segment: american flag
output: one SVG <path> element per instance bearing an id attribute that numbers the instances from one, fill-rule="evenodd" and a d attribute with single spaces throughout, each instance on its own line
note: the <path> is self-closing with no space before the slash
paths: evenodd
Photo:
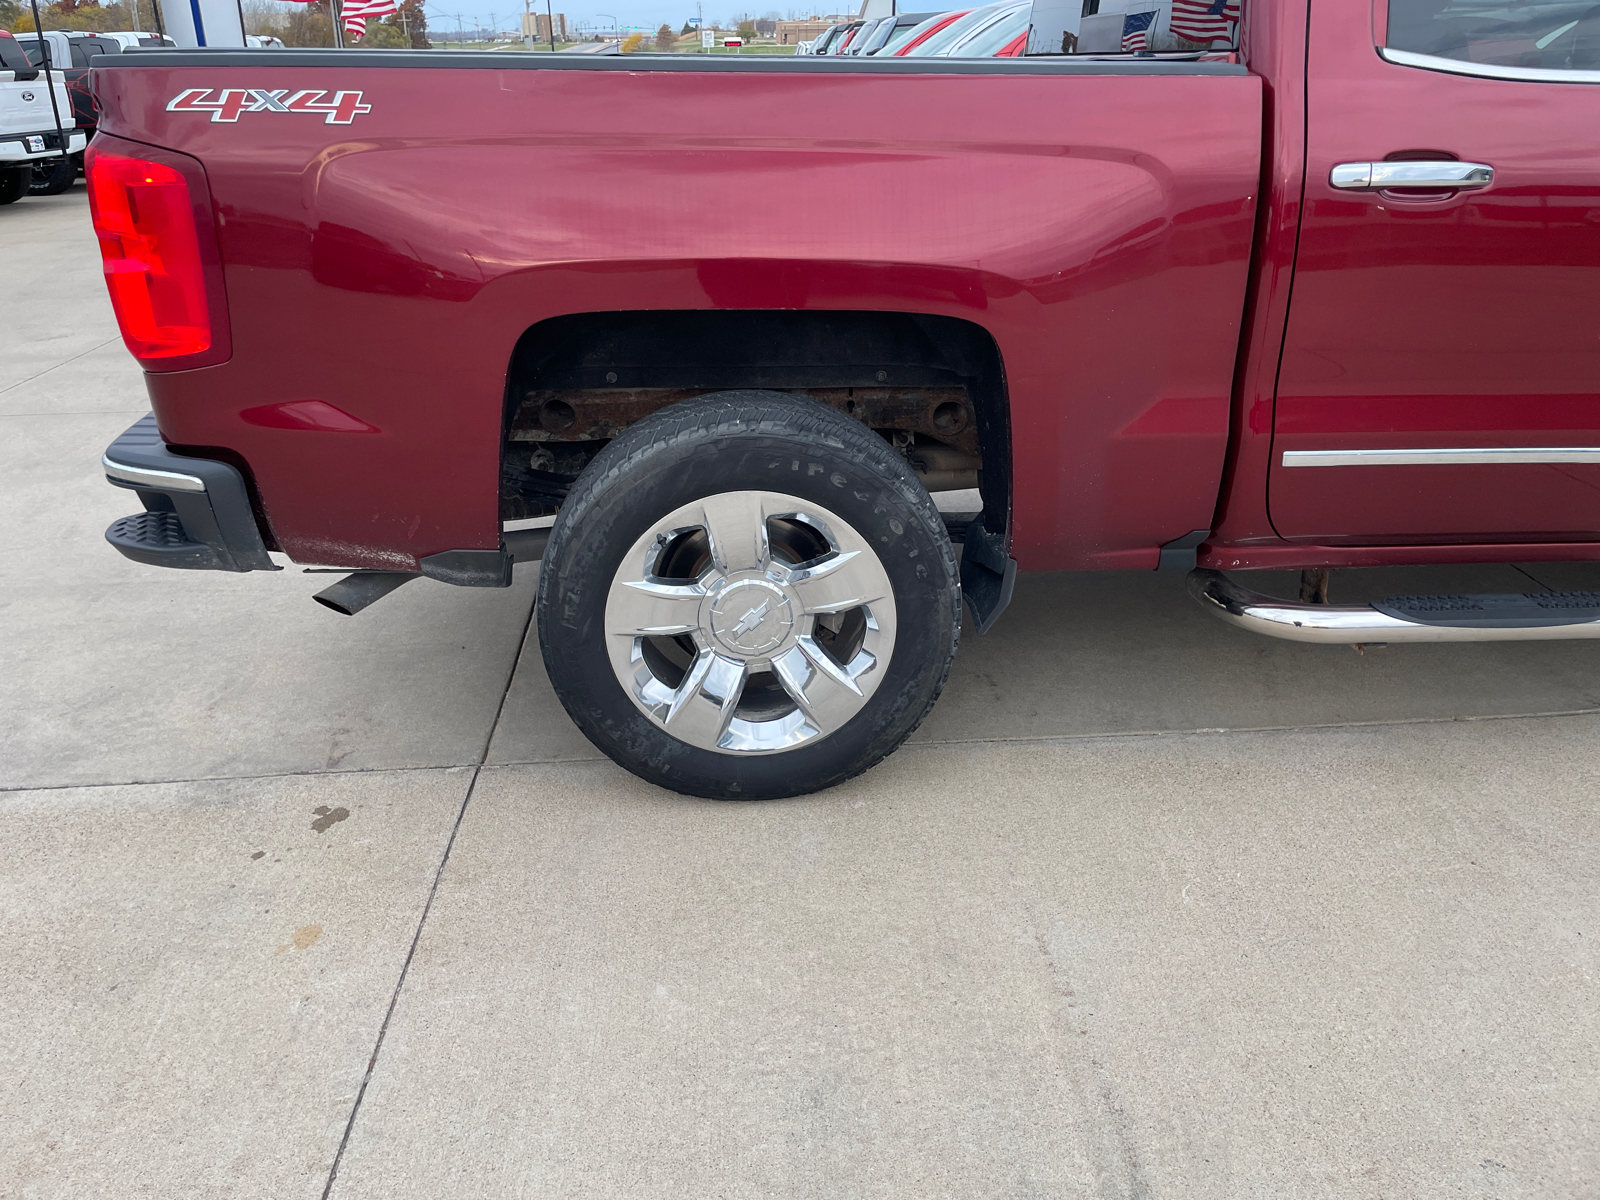
<path id="1" fill-rule="evenodd" d="M 397 11 L 397 0 L 344 0 L 340 7 L 343 24 L 347 34 L 360 38 L 366 34 L 366 17 L 380 17 Z M 309 3 L 311 0 L 290 0 L 299 3 Z"/>
<path id="2" fill-rule="evenodd" d="M 1152 25 L 1158 13 L 1154 11 L 1139 13 L 1127 13 L 1124 18 L 1121 46 L 1122 51 L 1127 52 L 1148 49 L 1148 36 Z"/>
<path id="3" fill-rule="evenodd" d="M 1240 19 L 1240 0 L 1172 0 L 1172 9 L 1169 26 L 1171 32 L 1192 42 L 1209 43 L 1216 39 L 1232 37 L 1232 24 Z"/>
<path id="4" fill-rule="evenodd" d="M 358 37 L 365 36 L 367 17 L 380 17 L 397 11 L 397 0 L 343 0 L 340 7 L 345 29 L 348 34 Z"/>

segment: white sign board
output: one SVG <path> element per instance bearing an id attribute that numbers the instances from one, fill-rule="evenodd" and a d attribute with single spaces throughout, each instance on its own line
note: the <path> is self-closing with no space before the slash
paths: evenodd
<path id="1" fill-rule="evenodd" d="M 702 49 L 709 49 L 714 47 L 715 43 L 715 32 L 712 30 L 701 30 L 700 36 Z"/>
<path id="2" fill-rule="evenodd" d="M 187 4 L 163 5 L 161 12 L 167 16 L 166 24 L 167 32 L 178 46 L 185 48 L 208 47 L 245 47 L 245 39 L 240 8 L 237 0 L 192 0 Z"/>

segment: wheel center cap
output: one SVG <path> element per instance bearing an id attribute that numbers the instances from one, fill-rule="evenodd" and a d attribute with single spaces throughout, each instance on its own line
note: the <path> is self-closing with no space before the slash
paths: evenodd
<path id="1" fill-rule="evenodd" d="M 793 612 L 789 599 L 781 588 L 762 578 L 732 582 L 717 596 L 710 609 L 711 632 L 725 648 L 743 657 L 761 654 L 781 644 L 788 636 L 794 624 Z"/>

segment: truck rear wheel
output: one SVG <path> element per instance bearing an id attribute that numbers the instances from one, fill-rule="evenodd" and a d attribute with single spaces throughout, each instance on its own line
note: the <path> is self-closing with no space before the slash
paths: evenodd
<path id="1" fill-rule="evenodd" d="M 33 195 L 52 196 L 62 194 L 71 188 L 76 181 L 78 170 L 76 157 L 68 155 L 39 160 L 33 164 L 30 191 Z"/>
<path id="2" fill-rule="evenodd" d="M 0 205 L 7 205 L 15 202 L 29 193 L 33 169 L 32 163 L 27 162 L 13 165 L 0 165 Z"/>
<path id="3" fill-rule="evenodd" d="M 847 780 L 889 755 L 917 727 L 941 692 L 956 648 L 961 597 L 953 548 L 933 501 L 909 468 L 883 439 L 856 421 L 811 400 L 777 393 L 741 390 L 673 404 L 628 429 L 589 464 L 560 511 L 541 568 L 537 618 L 546 670 L 566 710 L 592 742 L 627 770 L 674 791 L 715 798 L 760 799 L 807 793 Z"/>

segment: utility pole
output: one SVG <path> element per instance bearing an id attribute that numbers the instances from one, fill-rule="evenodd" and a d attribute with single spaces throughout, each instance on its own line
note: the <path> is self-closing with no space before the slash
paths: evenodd
<path id="1" fill-rule="evenodd" d="M 547 14 L 548 30 L 550 37 L 550 45 L 552 53 L 556 52 L 556 44 L 553 17 L 553 12 L 551 6 L 551 0 L 547 0 Z"/>

